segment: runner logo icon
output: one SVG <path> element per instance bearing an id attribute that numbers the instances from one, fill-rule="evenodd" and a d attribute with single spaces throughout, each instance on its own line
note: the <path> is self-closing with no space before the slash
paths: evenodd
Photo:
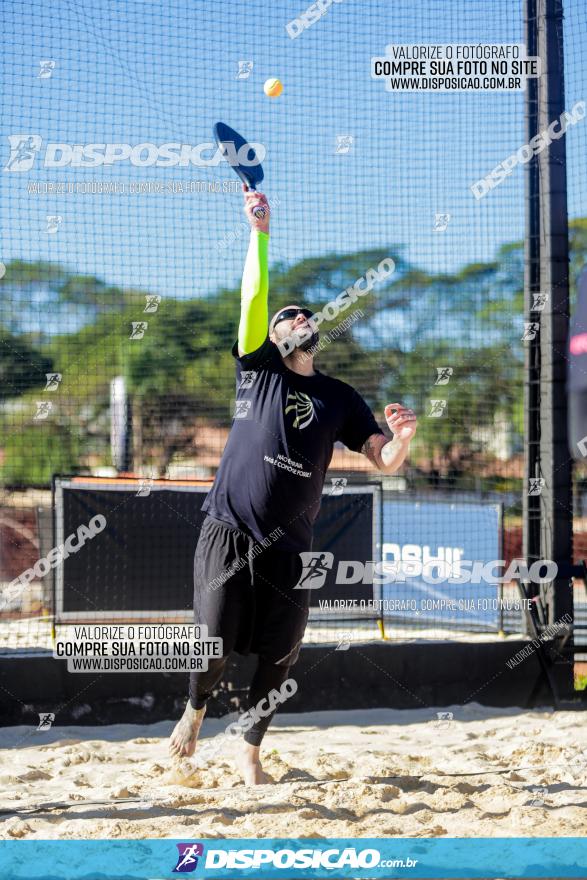
<path id="1" fill-rule="evenodd" d="M 303 566 L 303 570 L 299 580 L 294 589 L 319 589 L 324 585 L 328 570 L 332 569 L 334 558 L 333 552 L 300 552 L 300 556 Z"/>
<path id="2" fill-rule="evenodd" d="M 177 846 L 179 852 L 177 863 L 172 873 L 192 873 L 197 868 L 198 862 L 198 858 L 203 855 L 204 847 L 202 843 L 178 843 Z"/>

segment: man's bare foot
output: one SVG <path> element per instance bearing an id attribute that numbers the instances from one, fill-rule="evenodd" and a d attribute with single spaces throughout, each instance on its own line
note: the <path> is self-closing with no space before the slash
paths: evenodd
<path id="1" fill-rule="evenodd" d="M 274 779 L 265 772 L 262 768 L 259 755 L 260 747 L 249 744 L 244 741 L 242 755 L 239 764 L 244 780 L 245 785 L 258 785 L 274 783 Z"/>
<path id="2" fill-rule="evenodd" d="M 176 757 L 194 755 L 198 735 L 205 715 L 206 705 L 197 710 L 193 708 L 188 700 L 184 713 L 182 717 L 175 727 L 171 735 L 168 748 L 171 756 Z"/>

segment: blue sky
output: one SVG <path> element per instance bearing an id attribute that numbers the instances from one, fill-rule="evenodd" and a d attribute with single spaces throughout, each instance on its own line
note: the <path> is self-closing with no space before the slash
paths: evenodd
<path id="1" fill-rule="evenodd" d="M 307 7 L 306 0 L 195 2 L 70 2 L 21 3 L 7 1 L 3 8 L 4 39 L 1 80 L 2 166 L 8 160 L 8 134 L 39 134 L 47 144 L 210 142 L 212 125 L 220 118 L 267 146 L 265 192 L 280 201 L 273 218 L 271 258 L 289 263 L 308 255 L 389 245 L 429 271 L 451 271 L 468 262 L 492 259 L 499 244 L 522 238 L 524 217 L 522 168 L 478 203 L 468 187 L 525 142 L 522 93 L 392 94 L 370 76 L 370 59 L 391 43 L 501 43 L 522 41 L 521 5 L 516 2 L 471 0 L 342 0 L 295 40 L 289 39 L 284 26 Z M 231 179 L 229 168 L 139 169 L 123 162 L 112 168 L 51 170 L 35 167 L 30 173 L 0 173 L 2 240 L 0 259 L 53 259 L 113 283 L 178 297 L 200 295 L 238 280 L 245 248 L 244 236 L 223 250 L 216 244 L 242 223 L 240 194 L 33 196 L 26 192 L 30 181 L 173 181 Z M 566 107 L 586 98 L 585 23 L 580 20 L 580 0 L 567 0 L 566 8 L 567 52 Z M 586 153 L 585 121 L 568 134 L 571 216 L 587 215 L 587 196 L 583 160 Z M 272 101 L 263 94 L 263 81 L 277 75 L 284 83 L 283 97 Z M 346 156 L 334 153 L 336 135 L 352 135 L 354 144 Z M 238 60 L 253 60 L 253 74 L 246 80 L 236 79 Z M 446 233 L 432 231 L 436 212 L 452 214 Z M 47 214 L 62 215 L 62 226 L 54 236 L 45 232 Z M 40 59 L 57 62 L 51 79 L 37 78 Z"/>

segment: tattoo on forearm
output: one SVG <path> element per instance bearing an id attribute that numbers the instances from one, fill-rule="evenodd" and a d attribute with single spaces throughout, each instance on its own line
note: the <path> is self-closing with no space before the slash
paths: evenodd
<path id="1" fill-rule="evenodd" d="M 371 437 L 369 437 L 364 443 L 362 447 L 361 451 L 366 457 L 371 458 L 374 454 L 374 445 Z"/>

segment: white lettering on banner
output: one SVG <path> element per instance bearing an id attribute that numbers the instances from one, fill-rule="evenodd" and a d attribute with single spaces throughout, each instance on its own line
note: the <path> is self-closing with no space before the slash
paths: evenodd
<path id="1" fill-rule="evenodd" d="M 342 850 L 334 848 L 321 850 L 309 848 L 295 850 L 286 848 L 274 850 L 261 849 L 232 848 L 228 851 L 209 848 L 206 853 L 205 870 L 223 868 L 231 870 L 246 869 L 258 869 L 263 865 L 272 865 L 277 868 L 314 869 L 320 868 L 331 869 L 369 869 L 379 865 L 381 861 L 379 850 L 369 849 L 358 850 L 354 847 L 348 847 Z M 417 860 L 410 859 L 410 866 L 416 864 Z"/>

